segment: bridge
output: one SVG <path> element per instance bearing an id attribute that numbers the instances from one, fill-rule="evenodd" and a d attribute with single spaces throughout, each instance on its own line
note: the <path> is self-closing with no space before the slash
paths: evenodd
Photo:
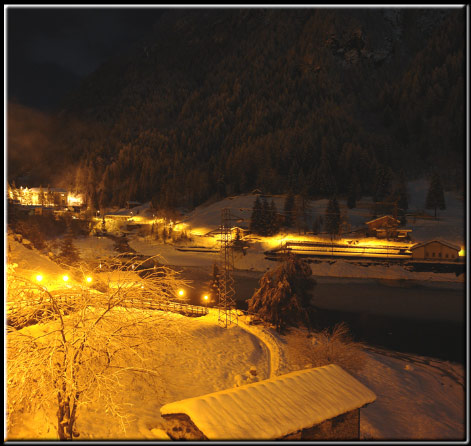
<path id="1" fill-rule="evenodd" d="M 84 298 L 76 290 L 70 289 L 64 290 L 56 290 L 50 293 L 37 293 L 33 296 L 29 295 L 28 298 L 12 301 L 7 300 L 6 311 L 6 316 L 7 324 L 18 329 L 38 322 L 39 320 L 56 318 L 54 306 L 60 308 L 64 314 L 71 312 L 77 307 L 77 301 Z M 129 297 L 124 299 L 116 306 L 127 308 L 157 310 L 176 313 L 191 317 L 198 317 L 206 315 L 209 311 L 207 307 L 195 305 L 174 301 L 155 300 L 150 297 Z M 100 293 L 96 292 L 97 298 L 96 303 L 105 303 L 100 301 Z M 92 305 L 94 300 L 89 299 Z"/>

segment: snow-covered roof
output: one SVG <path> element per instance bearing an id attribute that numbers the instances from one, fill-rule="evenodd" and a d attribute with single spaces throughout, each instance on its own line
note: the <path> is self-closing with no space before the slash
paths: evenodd
<path id="1" fill-rule="evenodd" d="M 62 193 L 68 193 L 68 191 L 64 189 L 60 188 L 51 188 L 43 187 L 42 190 L 45 193 L 49 191 L 51 192 Z M 40 193 L 41 189 L 40 187 L 34 187 L 29 189 L 31 190 L 31 191 Z"/>
<path id="2" fill-rule="evenodd" d="M 398 223 L 400 223 L 400 221 L 392 216 L 390 215 L 385 215 L 380 217 L 379 217 L 370 221 L 366 222 L 367 225 L 377 221 L 379 220 L 386 219 L 386 218 L 394 220 Z"/>
<path id="3" fill-rule="evenodd" d="M 210 440 L 277 439 L 302 429 L 307 428 L 372 402 L 376 399 L 376 395 L 370 390 L 337 365 L 331 364 L 326 366 L 294 372 L 266 380 L 201 396 L 174 402 L 162 406 L 160 410 L 162 415 L 179 414 L 186 414 L 204 435 Z"/>
<path id="4" fill-rule="evenodd" d="M 441 240 L 431 240 L 426 242 L 418 243 L 409 248 L 412 250 L 425 246 L 431 243 L 438 243 L 448 247 L 455 250 L 460 251 L 460 247 L 457 246 L 445 241 Z"/>

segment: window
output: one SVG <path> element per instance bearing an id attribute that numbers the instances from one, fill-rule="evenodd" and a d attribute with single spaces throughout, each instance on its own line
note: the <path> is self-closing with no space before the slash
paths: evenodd
<path id="1" fill-rule="evenodd" d="M 441 259 L 442 255 L 440 251 L 438 254 L 438 258 L 439 256 Z"/>
<path id="2" fill-rule="evenodd" d="M 445 258 L 448 258 L 449 257 L 447 252 L 445 255 Z"/>

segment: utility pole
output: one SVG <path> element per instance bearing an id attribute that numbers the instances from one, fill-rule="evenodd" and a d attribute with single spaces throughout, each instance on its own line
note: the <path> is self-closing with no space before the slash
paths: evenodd
<path id="1" fill-rule="evenodd" d="M 233 324 L 237 325 L 238 321 L 237 312 L 234 297 L 235 296 L 234 281 L 232 274 L 234 267 L 234 262 L 232 246 L 231 217 L 231 213 L 229 208 L 224 208 L 221 212 L 220 241 L 220 283 L 218 291 L 218 324 L 225 328 Z"/>

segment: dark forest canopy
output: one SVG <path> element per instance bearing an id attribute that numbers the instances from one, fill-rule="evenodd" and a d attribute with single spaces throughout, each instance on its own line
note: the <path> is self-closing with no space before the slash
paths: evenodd
<path id="1" fill-rule="evenodd" d="M 465 64 L 465 9 L 334 9 L 230 9 L 218 10 L 174 10 L 162 14 L 151 35 L 131 50 L 108 62 L 81 83 L 80 88 L 67 98 L 58 119 L 61 131 L 56 133 L 54 143 L 68 155 L 68 164 L 78 166 L 73 182 L 86 193 L 95 206 L 123 205 L 127 200 L 152 201 L 156 207 L 193 207 L 212 197 L 251 191 L 257 187 L 265 192 L 284 193 L 289 191 L 309 197 L 347 196 L 353 180 L 359 195 L 373 196 L 377 178 L 386 168 L 394 181 L 405 173 L 408 178 L 426 174 L 439 167 L 445 187 L 462 187 L 465 140 Z"/>

